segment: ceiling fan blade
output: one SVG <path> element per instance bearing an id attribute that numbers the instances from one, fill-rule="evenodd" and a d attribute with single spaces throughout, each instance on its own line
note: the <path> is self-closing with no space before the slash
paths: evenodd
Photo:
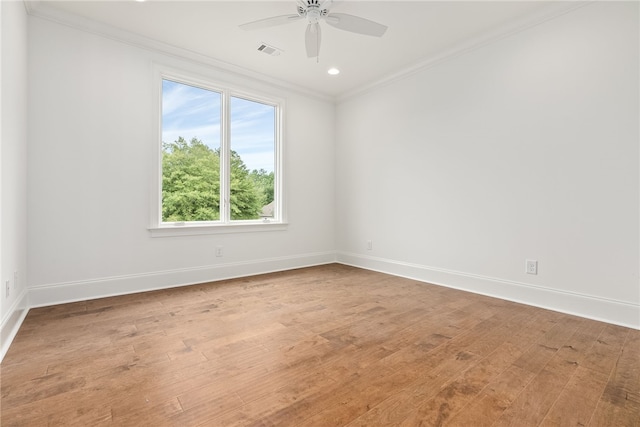
<path id="1" fill-rule="evenodd" d="M 384 25 L 357 16 L 341 13 L 329 13 L 325 19 L 328 24 L 339 29 L 361 34 L 380 37 L 385 33 L 388 27 Z"/>
<path id="2" fill-rule="evenodd" d="M 321 40 L 321 29 L 318 23 L 313 24 L 308 24 L 305 35 L 305 43 L 307 55 L 309 58 L 316 57 L 319 55 L 320 44 Z"/>
<path id="3" fill-rule="evenodd" d="M 291 15 L 284 15 L 272 17 L 251 22 L 240 25 L 239 27 L 245 30 L 252 30 L 270 27 L 280 25 L 286 24 L 297 20 L 302 19 L 302 16 L 295 14 Z"/>

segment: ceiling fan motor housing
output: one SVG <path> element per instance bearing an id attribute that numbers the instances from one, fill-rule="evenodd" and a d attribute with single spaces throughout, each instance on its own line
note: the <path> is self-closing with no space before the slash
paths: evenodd
<path id="1" fill-rule="evenodd" d="M 307 18 L 309 24 L 314 24 L 318 23 L 321 18 L 325 17 L 329 12 L 329 10 L 325 8 L 321 8 L 325 2 L 321 2 L 317 0 L 307 0 L 305 6 L 301 5 L 298 6 L 298 14 L 303 17 Z"/>

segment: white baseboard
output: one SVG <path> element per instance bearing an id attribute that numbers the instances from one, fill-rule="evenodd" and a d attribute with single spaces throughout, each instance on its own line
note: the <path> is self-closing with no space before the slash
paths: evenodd
<path id="1" fill-rule="evenodd" d="M 475 275 L 414 264 L 344 252 L 337 252 L 336 256 L 337 262 L 347 265 L 385 273 L 429 283 L 520 303 L 609 323 L 640 330 L 640 305 L 569 292 L 517 282 Z"/>
<path id="2" fill-rule="evenodd" d="M 2 361 L 25 318 L 29 311 L 28 304 L 28 293 L 25 289 L 18 297 L 8 311 L 8 315 L 3 318 L 0 327 L 0 362 Z"/>
<path id="3" fill-rule="evenodd" d="M 498 298 L 632 328 L 640 330 L 640 305 L 551 289 L 517 282 L 486 277 L 351 253 L 330 251 L 325 252 L 192 268 L 104 278 L 82 281 L 35 286 L 23 291 L 0 324 L 0 362 L 8 350 L 30 308 L 46 306 L 169 288 L 307 267 L 335 262 L 434 284 Z"/>
<path id="4" fill-rule="evenodd" d="M 330 252 L 315 253 L 250 261 L 212 265 L 199 267 L 102 278 L 82 281 L 35 286 L 29 287 L 29 306 L 33 308 L 121 295 L 143 292 L 203 283 L 312 266 L 331 263 L 335 262 L 335 252 Z"/>

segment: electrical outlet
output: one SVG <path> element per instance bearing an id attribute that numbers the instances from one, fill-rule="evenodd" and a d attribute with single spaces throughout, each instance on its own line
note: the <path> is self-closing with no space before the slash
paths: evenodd
<path id="1" fill-rule="evenodd" d="M 217 246 L 216 249 L 216 253 L 215 251 L 216 257 L 223 257 L 223 247 L 221 246 Z"/>
<path id="2" fill-rule="evenodd" d="M 8 298 L 10 295 L 10 280 L 7 280 L 5 284 L 6 286 L 6 297 Z"/>
<path id="3" fill-rule="evenodd" d="M 527 274 L 537 275 L 537 272 L 538 264 L 536 260 L 526 260 L 526 270 L 525 270 Z"/>
<path id="4" fill-rule="evenodd" d="M 373 241 L 369 240 L 367 242 L 367 250 L 372 250 L 373 247 L 372 242 Z"/>

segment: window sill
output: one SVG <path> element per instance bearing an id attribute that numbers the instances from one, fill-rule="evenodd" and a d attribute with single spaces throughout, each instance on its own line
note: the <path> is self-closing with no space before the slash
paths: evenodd
<path id="1" fill-rule="evenodd" d="M 164 237 L 187 236 L 201 235 L 224 234 L 254 232 L 277 231 L 283 231 L 287 229 L 288 224 L 281 222 L 241 222 L 236 224 L 186 224 L 182 225 L 170 224 L 162 225 L 148 228 L 152 237 Z"/>

